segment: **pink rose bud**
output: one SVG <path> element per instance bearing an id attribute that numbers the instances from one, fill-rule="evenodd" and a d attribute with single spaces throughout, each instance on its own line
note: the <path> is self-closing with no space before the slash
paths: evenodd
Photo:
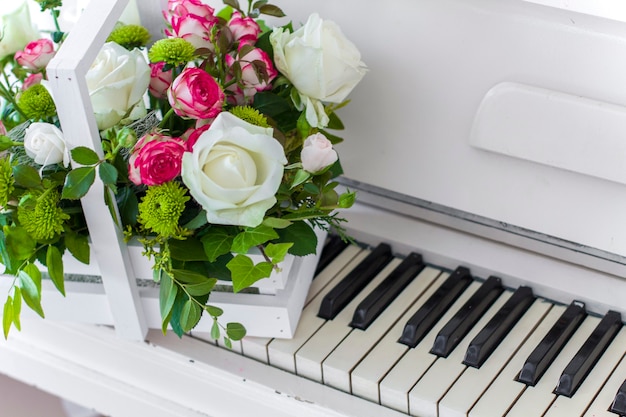
<path id="1" fill-rule="evenodd" d="M 338 158 L 337 152 L 333 149 L 332 144 L 323 134 L 318 133 L 308 137 L 305 141 L 301 154 L 302 165 L 304 170 L 311 173 L 317 173 L 328 167 L 336 162 Z"/>
<path id="2" fill-rule="evenodd" d="M 165 62 L 160 62 L 156 63 L 150 63 L 151 72 L 150 79 L 149 90 L 152 96 L 156 98 L 163 98 L 166 94 L 167 90 L 170 86 L 172 82 L 173 77 L 173 73 L 171 69 L 167 71 L 163 71 L 163 67 L 165 66 Z"/>
<path id="3" fill-rule="evenodd" d="M 22 85 L 22 90 L 24 91 L 31 87 L 32 86 L 38 84 L 40 84 L 43 79 L 43 74 L 41 73 L 33 73 L 28 76 L 24 81 Z"/>
<path id="4" fill-rule="evenodd" d="M 16 52 L 15 57 L 18 64 L 30 70 L 35 71 L 45 68 L 55 54 L 54 49 L 54 45 L 51 40 L 45 39 L 40 39 L 35 41 L 30 42 L 25 46 L 24 50 Z"/>
<path id="5" fill-rule="evenodd" d="M 208 119 L 216 117 L 222 110 L 225 96 L 222 89 L 215 79 L 204 70 L 197 68 L 186 68 L 173 82 L 168 92 L 168 100 L 177 115 L 184 118 L 199 119 Z"/>
<path id="6" fill-rule="evenodd" d="M 194 144 L 196 143 L 201 134 L 208 130 L 212 124 L 208 123 L 210 124 L 205 124 L 192 130 L 189 134 L 188 138 L 186 140 L 186 147 L 188 152 L 192 152 Z"/>
<path id="7" fill-rule="evenodd" d="M 237 11 L 234 11 L 231 19 L 228 24 L 228 26 L 232 33 L 235 41 L 239 41 L 240 45 L 245 44 L 254 45 L 257 41 L 261 30 L 255 19 L 248 17 L 242 17 L 241 13 Z"/>
<path id="8" fill-rule="evenodd" d="M 237 60 L 241 68 L 241 78 L 238 83 L 230 85 L 228 89 L 234 93 L 233 100 L 235 105 L 241 105 L 251 103 L 256 92 L 271 89 L 271 82 L 278 74 L 270 58 L 266 52 L 258 48 L 254 48 L 244 55 L 237 59 L 229 55 L 224 58 L 226 63 L 230 68 Z M 242 45 L 238 48 L 241 52 Z"/>
<path id="9" fill-rule="evenodd" d="M 129 159 L 129 179 L 138 186 L 142 184 L 150 186 L 162 184 L 172 180 L 180 175 L 182 167 L 182 157 L 186 149 L 185 144 L 180 138 L 176 138 L 157 133 L 150 133 L 143 137 L 137 142 Z"/>
<path id="10" fill-rule="evenodd" d="M 200 0 L 169 0 L 168 3 L 167 10 L 170 15 L 178 16 L 193 15 L 205 18 L 212 17 L 214 14 L 214 9 Z"/>

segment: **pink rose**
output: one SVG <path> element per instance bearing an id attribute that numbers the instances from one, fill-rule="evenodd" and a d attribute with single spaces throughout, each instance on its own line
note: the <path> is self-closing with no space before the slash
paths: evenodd
<path id="1" fill-rule="evenodd" d="M 186 68 L 182 72 L 173 82 L 168 92 L 168 100 L 177 115 L 184 118 L 201 119 L 208 119 L 216 117 L 222 111 L 222 107 L 224 100 L 224 93 L 222 89 L 215 79 L 204 70 L 196 68 Z"/>
<path id="2" fill-rule="evenodd" d="M 169 0 L 168 3 L 167 10 L 170 15 L 176 16 L 195 15 L 201 17 L 207 18 L 214 15 L 214 9 L 200 0 Z"/>
<path id="3" fill-rule="evenodd" d="M 180 138 L 176 138 L 157 133 L 150 133 L 140 139 L 135 146 L 129 160 L 129 179 L 137 185 L 143 184 L 148 186 L 157 185 L 170 181 L 180 175 L 182 166 L 182 157 L 186 149 L 185 144 Z"/>
<path id="4" fill-rule="evenodd" d="M 212 16 L 208 17 L 203 17 L 191 14 L 181 16 L 171 16 L 170 21 L 172 30 L 166 30 L 166 35 L 185 39 L 197 49 L 202 48 L 215 49 L 211 40 L 211 33 L 213 28 L 218 21 L 216 17 Z"/>
<path id="5" fill-rule="evenodd" d="M 239 41 L 240 44 L 247 44 L 254 45 L 257 41 L 261 30 L 255 19 L 248 17 L 242 17 L 241 13 L 237 11 L 234 11 L 231 19 L 228 24 L 228 26 L 232 33 L 235 41 Z"/>
<path id="6" fill-rule="evenodd" d="M 332 144 L 323 134 L 318 133 L 308 137 L 305 141 L 301 154 L 302 165 L 304 170 L 311 173 L 317 173 L 328 167 L 336 162 L 338 158 L 337 152 L 333 149 Z"/>
<path id="7" fill-rule="evenodd" d="M 232 67 L 235 62 L 238 62 L 241 68 L 241 78 L 239 82 L 228 87 L 229 90 L 235 93 L 233 99 L 235 104 L 241 105 L 252 102 L 254 95 L 259 91 L 263 91 L 271 88 L 271 83 L 278 73 L 267 53 L 257 47 L 250 50 L 244 55 L 237 58 L 227 55 L 225 59 L 227 66 Z M 241 53 L 243 45 L 240 45 L 239 50 Z M 244 46 L 245 50 L 250 47 Z"/>
<path id="8" fill-rule="evenodd" d="M 54 55 L 54 45 L 52 41 L 47 39 L 40 39 L 28 43 L 23 50 L 15 53 L 15 58 L 18 64 L 30 70 L 35 71 L 45 68 Z"/>
<path id="9" fill-rule="evenodd" d="M 28 89 L 30 87 L 37 84 L 40 84 L 43 79 L 43 74 L 41 73 L 33 73 L 28 76 L 24 81 L 22 85 L 22 90 L 24 91 Z"/>
<path id="10" fill-rule="evenodd" d="M 173 77 L 173 73 L 171 69 L 167 71 L 163 71 L 163 67 L 165 66 L 165 62 L 159 62 L 157 63 L 150 63 L 151 72 L 150 79 L 149 90 L 152 96 L 156 98 L 163 98 L 166 94 L 167 90 L 171 84 Z"/>

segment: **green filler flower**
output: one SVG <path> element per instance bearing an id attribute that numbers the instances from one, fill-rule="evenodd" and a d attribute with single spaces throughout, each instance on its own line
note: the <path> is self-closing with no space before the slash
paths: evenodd
<path id="1" fill-rule="evenodd" d="M 35 197 L 35 202 L 33 206 L 30 202 L 19 206 L 18 211 L 18 218 L 21 224 L 32 237 L 37 240 L 48 240 L 53 238 L 64 231 L 64 223 L 71 217 L 58 206 L 61 197 L 58 191 L 51 189 Z"/>
<path id="2" fill-rule="evenodd" d="M 186 193 L 186 189 L 182 187 L 176 182 L 168 182 L 160 185 L 149 187 L 146 193 L 138 207 L 139 211 L 138 220 L 145 228 L 154 232 L 161 236 L 166 237 L 177 236 L 181 234 L 181 229 L 178 224 L 178 222 L 185 208 L 185 203 L 191 198 Z"/>

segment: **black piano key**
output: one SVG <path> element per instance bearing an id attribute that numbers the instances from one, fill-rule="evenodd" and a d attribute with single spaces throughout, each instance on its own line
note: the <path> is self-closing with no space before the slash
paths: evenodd
<path id="1" fill-rule="evenodd" d="M 469 366 L 480 368 L 483 364 L 533 303 L 535 299 L 531 288 L 523 286 L 518 288 L 502 307 L 480 332 L 476 336 L 470 343 L 466 352 L 463 363 Z"/>
<path id="2" fill-rule="evenodd" d="M 329 265 L 349 244 L 347 241 L 342 240 L 340 236 L 336 235 L 330 235 L 322 250 L 316 269 L 315 274 L 316 275 Z"/>
<path id="3" fill-rule="evenodd" d="M 450 306 L 471 283 L 472 279 L 469 269 L 464 267 L 458 267 L 407 322 L 404 327 L 402 334 L 398 342 L 406 345 L 412 348 L 416 346 L 421 340 L 433 327 Z"/>
<path id="4" fill-rule="evenodd" d="M 618 390 L 614 399 L 609 409 L 609 411 L 618 415 L 622 416 L 626 416 L 626 379 L 622 384 Z"/>
<path id="5" fill-rule="evenodd" d="M 320 318 L 331 320 L 381 271 L 392 258 L 391 249 L 389 245 L 382 243 L 377 246 L 371 253 L 332 289 L 326 294 L 322 301 L 318 314 Z"/>
<path id="6" fill-rule="evenodd" d="M 523 366 L 518 377 L 518 381 L 530 386 L 534 386 L 538 381 L 586 316 L 584 304 L 576 301 L 571 303 L 561 316 L 542 340 L 529 356 Z"/>
<path id="7" fill-rule="evenodd" d="M 622 325 L 621 318 L 621 314 L 615 311 L 609 311 L 604 317 L 566 367 L 559 379 L 557 386 L 555 390 L 555 394 L 572 397 L 589 372 L 613 340 Z"/>
<path id="8" fill-rule="evenodd" d="M 412 252 L 398 267 L 393 270 L 391 274 L 372 291 L 358 306 L 355 311 L 350 325 L 355 328 L 365 330 L 413 279 L 425 267 L 421 255 Z"/>
<path id="9" fill-rule="evenodd" d="M 441 357 L 447 357 L 472 328 L 504 290 L 500 278 L 493 276 L 487 279 L 481 286 L 448 322 L 444 326 L 437 335 L 430 353 L 434 354 Z"/>

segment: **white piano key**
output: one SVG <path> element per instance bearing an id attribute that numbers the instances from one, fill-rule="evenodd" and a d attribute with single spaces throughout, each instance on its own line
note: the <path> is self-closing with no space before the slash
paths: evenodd
<path id="1" fill-rule="evenodd" d="M 350 381 L 350 372 L 397 321 L 416 300 L 424 295 L 427 290 L 441 274 L 441 270 L 428 267 L 423 270 L 412 281 L 369 327 L 365 331 L 355 328 L 326 359 L 322 364 L 324 381 L 325 384 L 347 392 L 351 392 Z"/>
<path id="2" fill-rule="evenodd" d="M 609 377 L 626 350 L 626 328 L 622 328 L 615 338 L 594 366 L 581 385 L 571 398 L 564 396 L 558 396 L 546 413 L 544 417 L 581 416 L 589 407 L 605 382 Z"/>
<path id="3" fill-rule="evenodd" d="M 480 368 L 468 367 L 458 380 L 454 384 L 439 403 L 439 417 L 464 417 L 468 415 L 469 411 L 492 382 L 507 364 L 529 336 L 536 328 L 550 309 L 552 303 L 536 300 Z"/>
<path id="4" fill-rule="evenodd" d="M 361 252 L 361 248 L 354 245 L 350 245 L 343 250 L 330 264 L 313 279 L 306 297 L 303 310 L 318 294 L 324 290 L 335 276 L 344 269 L 355 256 Z M 243 355 L 255 359 L 264 363 L 269 363 L 268 348 L 269 343 L 273 340 L 272 338 L 258 337 L 245 337 L 242 341 Z"/>
<path id="5" fill-rule="evenodd" d="M 306 341 L 327 321 L 317 316 L 322 300 L 326 292 L 333 288 L 333 284 L 338 282 L 342 279 L 365 258 L 369 255 L 370 250 L 363 250 L 351 260 L 351 261 L 334 276 L 331 283 L 327 286 L 325 291 L 320 292 L 303 310 L 297 329 L 292 339 L 275 339 L 269 343 L 268 348 L 269 363 L 273 366 L 294 373 L 296 372 L 295 361 L 295 354 Z M 322 273 L 326 273 L 329 268 L 326 268 Z"/>
<path id="6" fill-rule="evenodd" d="M 296 374 L 321 383 L 323 382 L 322 367 L 322 362 L 332 351 L 337 346 L 348 336 L 352 329 L 349 325 L 355 310 L 361 302 L 372 291 L 401 263 L 401 259 L 395 258 L 354 298 L 341 311 L 333 320 L 328 320 L 296 353 Z"/>
<path id="7" fill-rule="evenodd" d="M 415 375 L 417 383 L 409 392 L 409 414 L 413 416 L 426 417 L 438 417 L 438 402 L 465 370 L 467 366 L 462 363 L 467 348 L 473 339 L 505 303 L 512 294 L 511 292 L 505 292 L 498 297 L 492 305 L 471 329 L 454 350 L 445 358 L 438 358 L 423 376 Z"/>
<path id="8" fill-rule="evenodd" d="M 600 319 L 596 317 L 587 317 L 566 344 L 536 385 L 527 387 L 510 411 L 507 417 L 517 417 L 542 416 L 546 412 L 557 396 L 553 393 L 562 372 L 573 357 L 598 324 Z"/>
<path id="9" fill-rule="evenodd" d="M 609 379 L 604 384 L 602 388 L 584 415 L 584 417 L 617 417 L 617 415 L 609 411 L 608 410 L 613 401 L 618 390 L 626 377 L 626 355 L 623 355 L 619 363 L 612 373 Z"/>
<path id="10" fill-rule="evenodd" d="M 437 358 L 429 352 L 441 327 L 446 324 L 481 285 L 477 282 L 472 282 L 430 331 L 415 348 L 409 349 L 403 357 L 391 368 L 387 368 L 383 374 L 377 375 L 378 379 L 370 383 L 377 384 L 379 380 L 381 384 L 376 386 L 376 394 L 382 404 L 408 414 L 408 393 L 417 380 Z M 396 340 L 400 336 L 402 328 L 396 335 Z M 353 374 L 353 390 L 355 383 L 355 379 Z"/>
<path id="11" fill-rule="evenodd" d="M 527 358 L 537 345 L 546 335 L 565 310 L 565 306 L 553 306 L 538 326 L 515 354 L 503 370 L 493 382 L 470 411 L 469 417 L 481 417 L 504 416 L 508 410 L 522 393 L 527 386 L 515 380 Z"/>

